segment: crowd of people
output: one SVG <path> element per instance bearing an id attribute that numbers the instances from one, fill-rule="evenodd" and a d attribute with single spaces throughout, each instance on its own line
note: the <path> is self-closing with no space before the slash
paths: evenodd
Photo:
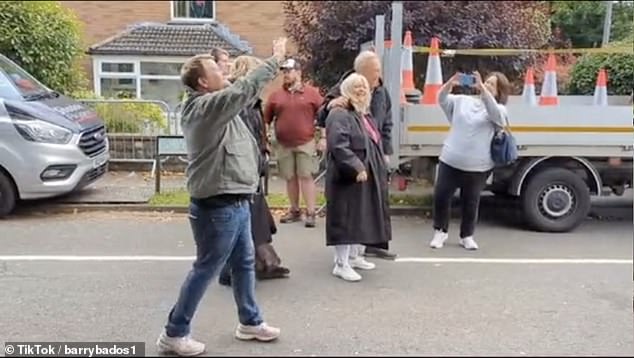
<path id="1" fill-rule="evenodd" d="M 381 79 L 381 59 L 372 51 L 364 51 L 357 56 L 351 70 L 323 97 L 316 88 L 303 82 L 299 61 L 286 57 L 286 39 L 277 39 L 273 45 L 273 56 L 264 60 L 249 56 L 238 56 L 230 66 L 228 53 L 220 49 L 192 57 L 182 67 L 181 78 L 189 93 L 182 108 L 181 124 L 188 152 L 187 185 L 190 196 L 189 220 L 196 247 L 196 259 L 181 288 L 176 302 L 168 314 L 167 323 L 157 342 L 160 351 L 189 357 L 203 353 L 206 346 L 190 336 L 191 321 L 211 281 L 218 275 L 220 284 L 232 286 L 239 320 L 234 337 L 243 340 L 273 341 L 280 336 L 280 329 L 266 324 L 255 297 L 255 280 L 287 277 L 291 271 L 283 265 L 272 244 L 272 237 L 279 230 L 270 212 L 263 189 L 270 153 L 275 152 L 281 177 L 285 180 L 291 207 L 280 220 L 281 224 L 301 221 L 300 192 L 306 204 L 304 224 L 308 229 L 316 226 L 316 189 L 313 177 L 318 169 L 317 152 L 324 152 L 326 157 L 325 194 L 327 203 L 326 212 L 325 244 L 333 249 L 333 275 L 347 281 L 360 281 L 362 277 L 357 270 L 372 270 L 377 266 L 365 259 L 371 256 L 393 260 L 396 256 L 389 248 L 392 232 L 389 210 L 388 169 L 392 146 L 391 98 Z M 509 91 L 508 80 L 501 73 L 492 73 L 484 83 L 478 74 L 475 86 L 480 96 L 455 95 L 450 93 L 457 82 L 457 75 L 452 77 L 440 91 L 439 102 L 451 126 L 440 160 L 438 185 L 435 190 L 433 248 L 441 248 L 447 238 L 450 200 L 459 187 L 462 198 L 463 212 L 460 243 L 469 250 L 478 249 L 473 238 L 480 193 L 493 166 L 488 145 L 496 128 L 503 127 L 507 116 L 504 106 Z M 281 73 L 284 86 L 272 92 L 265 102 L 262 97 L 263 91 Z M 275 146 L 270 146 L 269 126 L 273 127 Z"/>

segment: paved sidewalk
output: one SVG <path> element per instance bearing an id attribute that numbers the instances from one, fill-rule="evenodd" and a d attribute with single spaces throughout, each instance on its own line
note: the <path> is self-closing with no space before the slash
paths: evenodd
<path id="1" fill-rule="evenodd" d="M 147 172 L 133 172 L 113 171 L 107 173 L 104 177 L 95 183 L 79 191 L 63 197 L 52 199 L 51 202 L 62 203 L 127 203 L 136 204 L 147 203 L 155 193 L 155 179 Z M 181 174 L 162 174 L 161 179 L 161 191 L 185 189 L 185 177 Z M 405 195 L 426 195 L 431 194 L 433 188 L 423 183 L 410 183 L 406 191 L 398 191 L 393 184 L 391 188 L 393 193 Z M 277 176 L 272 176 L 269 181 L 269 193 L 285 193 L 285 182 Z M 323 192 L 323 180 L 319 181 L 319 190 Z"/>

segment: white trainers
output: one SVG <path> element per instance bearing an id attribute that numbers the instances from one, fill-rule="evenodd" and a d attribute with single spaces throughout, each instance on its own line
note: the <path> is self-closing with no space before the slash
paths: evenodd
<path id="1" fill-rule="evenodd" d="M 372 270 L 376 268 L 376 264 L 366 261 L 362 256 L 358 256 L 358 257 L 349 260 L 349 262 L 350 266 L 354 269 L 355 268 L 363 270 Z"/>
<path id="2" fill-rule="evenodd" d="M 202 354 L 205 350 L 205 346 L 204 344 L 193 339 L 188 335 L 184 337 L 170 337 L 164 332 L 159 337 L 156 343 L 158 347 L 159 353 L 172 353 L 180 356 L 189 357 Z"/>
<path id="3" fill-rule="evenodd" d="M 254 326 L 250 326 L 239 324 L 235 332 L 235 338 L 242 340 L 257 340 L 263 342 L 268 342 L 272 341 L 276 339 L 280 336 L 281 330 L 278 328 L 269 326 L 265 323 L 261 323 L 260 325 Z"/>
<path id="4" fill-rule="evenodd" d="M 478 248 L 478 246 L 473 237 L 467 237 L 463 239 L 460 239 L 460 245 L 464 247 L 465 249 L 470 250 L 477 250 Z"/>
<path id="5" fill-rule="evenodd" d="M 334 269 L 333 270 L 333 275 L 341 278 L 344 280 L 352 282 L 360 281 L 363 278 L 349 265 L 335 265 Z"/>
<path id="6" fill-rule="evenodd" d="M 439 249 L 443 247 L 444 246 L 444 242 L 448 239 L 448 234 L 444 232 L 437 230 L 436 230 L 434 234 L 434 236 L 431 242 L 430 243 L 430 247 L 435 249 Z"/>

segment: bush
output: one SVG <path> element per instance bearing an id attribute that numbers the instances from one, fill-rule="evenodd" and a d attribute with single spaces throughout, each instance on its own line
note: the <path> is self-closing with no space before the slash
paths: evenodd
<path id="1" fill-rule="evenodd" d="M 86 85 L 86 78 L 79 62 L 83 55 L 80 23 L 71 11 L 54 1 L 0 1 L 0 52 L 21 66 L 47 86 L 51 88 L 66 94 Z"/>
<path id="2" fill-rule="evenodd" d="M 632 83 L 634 83 L 634 55 L 630 54 L 589 54 L 581 57 L 573 68 L 570 83 L 570 93 L 576 95 L 592 95 L 595 90 L 597 75 L 600 68 L 605 68 L 608 75 L 608 95 L 632 95 Z M 629 39 L 611 44 L 611 47 L 631 49 L 634 38 L 630 37 Z"/>
<path id="3" fill-rule="evenodd" d="M 161 107 L 155 104 L 149 103 L 102 103 L 86 102 L 87 105 L 92 107 L 99 116 L 105 121 L 108 133 L 149 134 L 154 134 L 159 130 L 167 129 L 167 115 Z M 77 100 L 88 99 L 104 99 L 96 96 L 93 92 L 80 90 L 72 93 L 71 96 Z M 128 99 L 129 97 L 124 94 L 119 94 L 117 99 Z"/>

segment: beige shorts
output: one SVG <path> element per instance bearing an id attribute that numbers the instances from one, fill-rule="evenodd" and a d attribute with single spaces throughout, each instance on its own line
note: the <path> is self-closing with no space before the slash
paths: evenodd
<path id="1" fill-rule="evenodd" d="M 276 149 L 276 154 L 278 165 L 279 175 L 286 180 L 289 180 L 296 176 L 303 178 L 312 178 L 312 175 L 318 171 L 318 160 L 315 155 L 316 151 L 316 144 L 313 140 L 309 142 L 294 148 L 288 148 L 278 145 Z"/>

